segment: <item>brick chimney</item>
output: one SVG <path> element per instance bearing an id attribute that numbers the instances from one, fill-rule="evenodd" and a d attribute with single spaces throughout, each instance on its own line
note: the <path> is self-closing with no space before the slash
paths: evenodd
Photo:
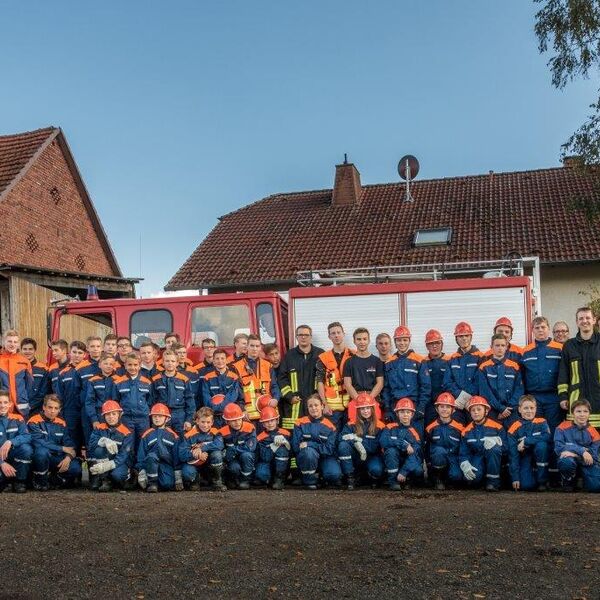
<path id="1" fill-rule="evenodd" d="M 345 206 L 358 204 L 361 200 L 362 190 L 360 178 L 360 174 L 352 162 L 348 164 L 346 154 L 345 159 L 343 164 L 336 165 L 336 170 L 332 202 L 332 206 Z"/>

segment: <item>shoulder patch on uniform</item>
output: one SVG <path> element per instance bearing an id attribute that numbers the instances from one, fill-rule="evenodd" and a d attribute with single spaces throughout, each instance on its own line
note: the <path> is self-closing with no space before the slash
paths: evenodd
<path id="1" fill-rule="evenodd" d="M 562 350 L 563 346 L 563 344 L 558 342 L 554 340 L 552 340 L 548 343 L 548 347 L 560 350 Z"/>
<path id="2" fill-rule="evenodd" d="M 242 423 L 241 431 L 247 433 L 249 433 L 255 431 L 255 428 L 253 424 L 246 421 Z"/>
<path id="3" fill-rule="evenodd" d="M 223 436 L 226 436 L 230 434 L 231 432 L 230 426 L 226 425 L 224 426 L 218 430 L 218 433 Z"/>
<path id="4" fill-rule="evenodd" d="M 516 420 L 510 427 L 509 426 L 508 433 L 511 434 L 511 435 L 515 433 L 522 425 L 521 421 Z"/>
<path id="5" fill-rule="evenodd" d="M 170 432 L 172 434 L 177 438 L 179 438 L 179 436 L 176 431 L 169 427 L 165 427 L 165 430 Z"/>
<path id="6" fill-rule="evenodd" d="M 34 424 L 42 422 L 44 420 L 41 414 L 36 414 L 29 419 L 27 423 L 30 424 Z"/>
<path id="7" fill-rule="evenodd" d="M 89 366 L 92 364 L 89 360 L 82 360 L 74 369 L 78 371 Z"/>
<path id="8" fill-rule="evenodd" d="M 464 436 L 474 428 L 474 426 L 473 422 L 471 422 L 463 428 L 462 435 Z"/>
<path id="9" fill-rule="evenodd" d="M 267 438 L 268 438 L 268 434 L 266 431 L 262 431 L 257 437 L 257 441 L 262 441 Z"/>
<path id="10" fill-rule="evenodd" d="M 184 438 L 188 439 L 189 438 L 199 433 L 199 431 L 195 425 L 191 428 L 191 429 L 184 433 Z"/>
<path id="11" fill-rule="evenodd" d="M 142 440 L 144 438 L 150 433 L 155 430 L 152 428 L 148 428 L 141 436 Z"/>
<path id="12" fill-rule="evenodd" d="M 335 426 L 328 418 L 324 417 L 320 422 L 329 428 L 334 431 L 336 431 L 337 428 Z"/>
<path id="13" fill-rule="evenodd" d="M 424 361 L 425 357 L 412 351 L 407 355 L 406 359 L 407 358 L 413 360 L 416 362 L 420 363 Z"/>
<path id="14" fill-rule="evenodd" d="M 557 428 L 557 429 L 564 430 L 569 429 L 573 426 L 572 422 L 568 421 L 564 421 L 558 425 Z"/>
<path id="15" fill-rule="evenodd" d="M 278 428 L 277 432 L 279 435 L 283 435 L 287 437 L 290 437 L 290 432 L 282 428 Z"/>
<path id="16" fill-rule="evenodd" d="M 409 426 L 409 430 L 413 435 L 417 441 L 420 441 L 420 436 L 416 429 L 415 428 L 411 426 L 410 428 Z"/>
<path id="17" fill-rule="evenodd" d="M 177 371 L 174 377 L 177 379 L 184 380 L 182 381 L 189 382 L 189 378 L 181 373 Z"/>
<path id="18" fill-rule="evenodd" d="M 596 442 L 600 440 L 600 435 L 596 429 L 592 426 L 590 424 L 587 429 L 590 434 L 593 441 Z"/>
<path id="19" fill-rule="evenodd" d="M 486 360 L 479 365 L 479 370 L 483 370 L 485 368 L 494 364 L 492 360 L 491 359 L 487 359 L 489 360 Z"/>
<path id="20" fill-rule="evenodd" d="M 305 416 L 304 417 L 300 417 L 300 418 L 296 420 L 295 425 L 300 425 L 305 424 L 310 422 L 310 418 Z"/>
<path id="21" fill-rule="evenodd" d="M 145 376 L 141 375 L 139 379 L 140 381 L 141 382 L 151 384 L 151 380 L 149 379 Z"/>
<path id="22" fill-rule="evenodd" d="M 123 435 L 128 435 L 132 433 L 131 430 L 124 425 L 123 424 L 119 424 L 116 429 L 121 433 L 125 434 Z"/>
<path id="23" fill-rule="evenodd" d="M 160 380 L 162 378 L 162 374 L 158 373 L 153 376 L 151 381 L 154 382 Z"/>
<path id="24" fill-rule="evenodd" d="M 536 345 L 535 342 L 534 342 L 527 345 L 522 348 L 522 353 L 528 352 L 529 351 L 535 349 Z"/>
<path id="25" fill-rule="evenodd" d="M 429 424 L 426 428 L 426 432 L 428 433 L 432 430 L 438 426 L 438 424 L 437 420 L 435 420 Z"/>
<path id="26" fill-rule="evenodd" d="M 533 419 L 533 423 L 539 424 L 546 423 L 546 419 L 540 417 L 536 417 Z"/>
<path id="27" fill-rule="evenodd" d="M 398 427 L 398 424 L 396 423 L 389 423 L 386 425 L 386 429 L 393 429 Z"/>
<path id="28" fill-rule="evenodd" d="M 450 424 L 449 425 L 453 427 L 459 431 L 461 434 L 464 428 L 464 427 L 461 423 L 455 420 L 451 420 Z"/>
<path id="29" fill-rule="evenodd" d="M 66 427 L 66 421 L 63 419 L 59 417 L 57 417 L 54 419 L 54 423 L 56 423 L 64 427 Z"/>
<path id="30" fill-rule="evenodd" d="M 493 420 L 494 419 L 487 418 L 485 422 L 484 421 L 484 425 L 498 430 L 502 430 L 503 426 L 499 423 Z"/>
<path id="31" fill-rule="evenodd" d="M 218 429 L 215 427 L 211 427 L 209 431 L 210 434 L 215 435 L 219 434 L 219 429 Z"/>
<path id="32" fill-rule="evenodd" d="M 520 370 L 520 366 L 514 361 L 510 359 L 506 359 L 505 364 L 505 365 L 513 368 L 518 371 Z"/>
<path id="33" fill-rule="evenodd" d="M 24 422 L 24 418 L 20 414 L 16 413 L 10 413 L 7 415 L 9 419 L 11 419 Z"/>
<path id="34" fill-rule="evenodd" d="M 97 429 L 105 430 L 109 428 L 107 424 L 105 423 L 100 423 Z"/>
<path id="35" fill-rule="evenodd" d="M 239 376 L 237 372 L 228 369 L 225 374 L 227 376 L 235 380 L 239 379 Z"/>

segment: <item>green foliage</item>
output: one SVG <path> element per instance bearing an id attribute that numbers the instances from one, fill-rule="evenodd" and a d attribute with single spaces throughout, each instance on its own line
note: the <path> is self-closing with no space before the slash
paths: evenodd
<path id="1" fill-rule="evenodd" d="M 551 49 L 554 53 L 548 62 L 552 75 L 552 84 L 560 90 L 569 82 L 579 77 L 587 78 L 600 72 L 600 0 L 533 0 L 544 6 L 536 13 L 535 32 L 538 38 L 540 52 L 545 53 Z M 562 158 L 573 155 L 578 158 L 576 168 L 583 174 L 591 178 L 593 187 L 592 197 L 581 197 L 573 198 L 571 204 L 573 208 L 582 211 L 588 222 L 593 223 L 600 217 L 600 130 L 600 90 L 599 97 L 590 107 L 592 112 L 581 126 L 561 147 Z"/>
<path id="2" fill-rule="evenodd" d="M 600 317 L 600 286 L 594 284 L 590 284 L 587 290 L 582 290 L 578 293 L 589 298 L 587 305 L 591 308 L 593 312 L 596 317 Z"/>

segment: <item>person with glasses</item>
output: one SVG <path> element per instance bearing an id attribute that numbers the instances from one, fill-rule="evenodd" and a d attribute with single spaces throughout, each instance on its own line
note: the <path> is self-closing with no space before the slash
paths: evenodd
<path id="1" fill-rule="evenodd" d="M 554 324 L 552 333 L 554 341 L 563 344 L 568 340 L 570 336 L 570 332 L 569 327 L 567 323 L 563 321 L 559 321 Z"/>

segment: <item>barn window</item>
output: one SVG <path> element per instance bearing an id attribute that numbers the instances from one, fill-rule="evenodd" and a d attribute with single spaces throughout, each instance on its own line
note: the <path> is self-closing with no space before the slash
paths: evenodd
<path id="1" fill-rule="evenodd" d="M 75 261 L 77 268 L 81 271 L 85 270 L 86 265 L 84 257 L 80 254 L 79 254 L 75 257 Z"/>
<path id="2" fill-rule="evenodd" d="M 36 251 L 39 247 L 39 245 L 34 235 L 30 233 L 31 234 L 28 234 L 25 241 L 27 246 L 31 252 L 32 252 Z"/>
<path id="3" fill-rule="evenodd" d="M 452 230 L 449 226 L 445 228 L 425 229 L 417 230 L 414 235 L 412 245 L 416 247 L 430 245 L 447 245 L 451 243 L 452 235 Z"/>
<path id="4" fill-rule="evenodd" d="M 56 187 L 54 187 L 50 189 L 50 194 L 55 204 L 58 205 L 61 200 L 61 195 L 59 189 Z"/>

